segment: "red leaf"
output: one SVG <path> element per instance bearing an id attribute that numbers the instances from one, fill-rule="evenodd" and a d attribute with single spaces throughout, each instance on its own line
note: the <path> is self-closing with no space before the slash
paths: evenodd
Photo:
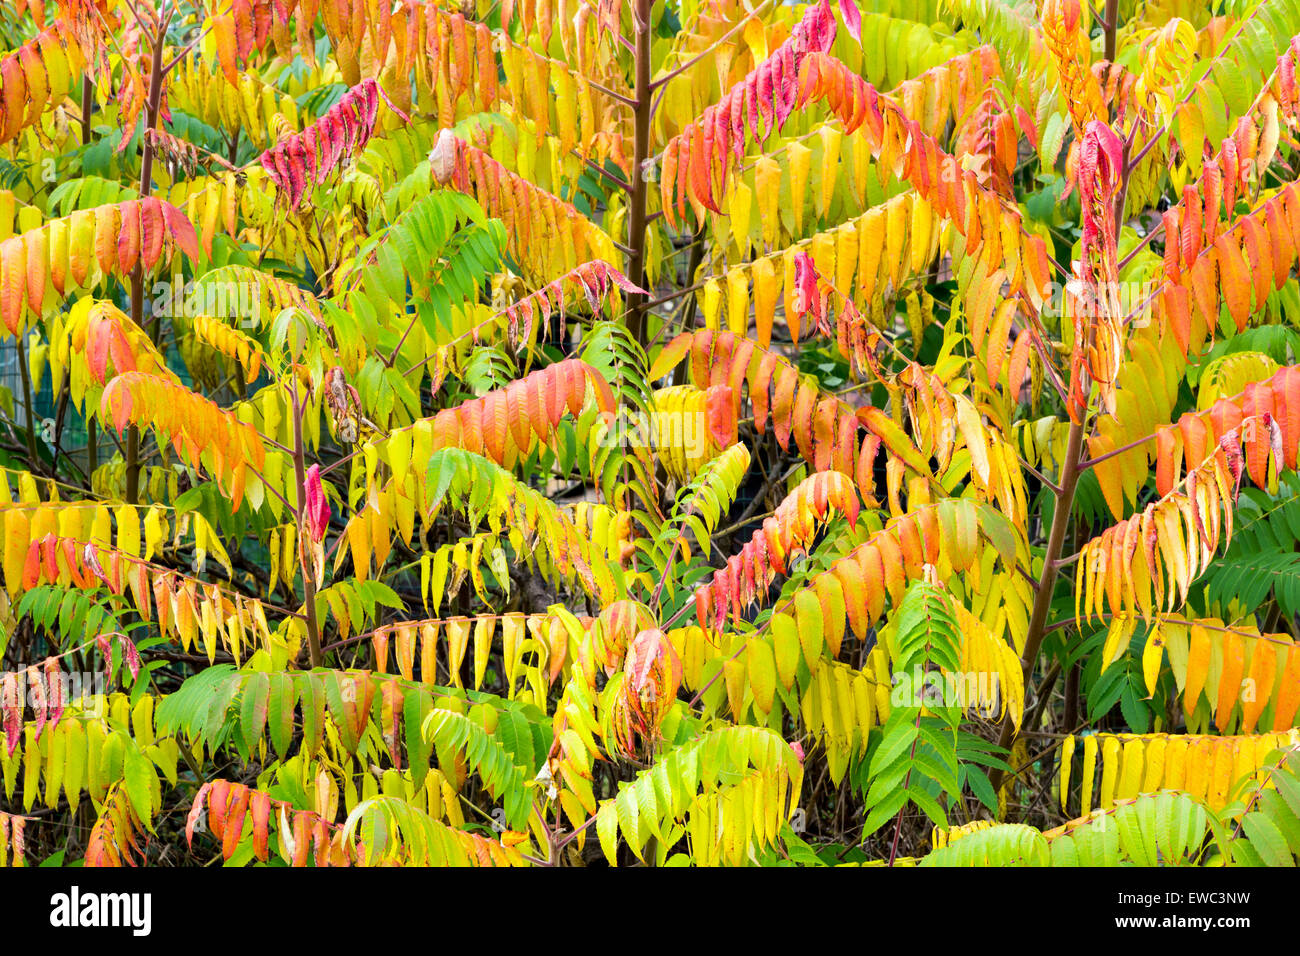
<path id="1" fill-rule="evenodd" d="M 170 203 L 159 202 L 162 213 L 162 221 L 166 222 L 166 227 L 181 250 L 191 259 L 198 260 L 199 256 L 199 237 L 194 231 L 194 226 L 184 213 Z"/>
<path id="2" fill-rule="evenodd" d="M 140 255 L 143 269 L 152 271 L 162 254 L 165 238 L 165 224 L 160 200 L 149 198 L 139 202 L 138 209 L 141 236 Z"/>
<path id="3" fill-rule="evenodd" d="M 268 794 L 257 790 L 251 796 L 250 807 L 252 816 L 253 842 L 255 854 L 258 860 L 265 862 L 268 858 L 269 819 L 271 811 L 271 800 Z"/>
<path id="4" fill-rule="evenodd" d="M 733 413 L 734 407 L 732 388 L 726 386 L 713 386 L 706 391 L 706 408 L 708 433 L 716 445 L 723 448 L 728 447 L 736 441 L 737 429 L 737 422 Z"/>
<path id="5" fill-rule="evenodd" d="M 303 514 L 307 524 L 307 530 L 315 541 L 323 540 L 329 525 L 331 510 L 323 491 L 319 465 L 313 464 L 306 473 L 304 487 L 304 507 Z"/>
<path id="6" fill-rule="evenodd" d="M 134 643 L 124 635 L 119 634 L 116 639 L 123 652 L 123 658 L 134 680 L 138 677 L 141 667 L 141 659 Z"/>

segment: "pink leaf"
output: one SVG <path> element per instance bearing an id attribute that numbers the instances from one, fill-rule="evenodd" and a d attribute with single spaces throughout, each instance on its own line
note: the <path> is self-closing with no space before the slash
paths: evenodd
<path id="1" fill-rule="evenodd" d="M 331 514 L 331 510 L 322 488 L 319 465 L 313 464 L 306 474 L 304 488 L 304 515 L 310 535 L 318 542 L 323 539 L 328 528 Z"/>
<path id="2" fill-rule="evenodd" d="M 109 636 L 101 634 L 96 636 L 96 641 L 97 647 L 104 659 L 105 677 L 105 690 L 106 692 L 112 680 L 112 647 Z"/>
<path id="3" fill-rule="evenodd" d="M 836 21 L 828 0 L 823 0 L 818 5 L 809 7 L 801 20 L 794 29 L 792 36 L 796 51 L 800 55 L 811 52 L 829 53 L 837 31 Z"/>
<path id="4" fill-rule="evenodd" d="M 134 643 L 124 635 L 118 634 L 117 639 L 123 653 L 123 658 L 134 680 L 138 677 L 141 667 L 141 659 Z"/>
<path id="5" fill-rule="evenodd" d="M 861 43 L 861 16 L 855 0 L 840 0 L 840 13 L 846 28 L 855 41 Z"/>
<path id="6" fill-rule="evenodd" d="M 793 308 L 798 316 L 803 317 L 811 312 L 817 325 L 823 325 L 821 298 L 818 290 L 817 273 L 813 259 L 805 252 L 800 251 L 795 257 L 795 287 L 792 299 Z"/>

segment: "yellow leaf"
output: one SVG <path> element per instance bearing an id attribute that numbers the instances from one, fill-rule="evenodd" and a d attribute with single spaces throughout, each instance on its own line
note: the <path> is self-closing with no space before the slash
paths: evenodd
<path id="1" fill-rule="evenodd" d="M 1103 809 L 1108 809 L 1114 804 L 1115 788 L 1119 778 L 1120 762 L 1120 742 L 1114 735 L 1107 735 L 1102 743 L 1102 758 L 1103 762 L 1101 786 L 1099 797 L 1099 806 Z"/>
<path id="2" fill-rule="evenodd" d="M 886 206 L 887 223 L 885 233 L 887 268 L 892 287 L 897 291 L 902 278 L 907 250 L 908 230 L 912 197 L 908 194 L 904 194 Z"/>
<path id="3" fill-rule="evenodd" d="M 763 241 L 769 246 L 775 245 L 780 232 L 781 165 L 769 156 L 763 156 L 755 162 L 755 180 Z"/>
<path id="4" fill-rule="evenodd" d="M 732 237 L 742 258 L 748 256 L 750 248 L 749 236 L 753 203 L 753 192 L 745 182 L 740 181 L 735 184 L 729 203 L 729 212 Z"/>
<path id="5" fill-rule="evenodd" d="M 793 686 L 796 676 L 800 653 L 800 642 L 794 619 L 785 613 L 774 613 L 769 626 L 772 636 L 776 671 L 784 687 L 788 690 Z"/>
<path id="6" fill-rule="evenodd" d="M 830 124 L 822 124 L 819 133 L 822 148 L 821 185 L 817 199 L 817 212 L 819 217 L 826 218 L 835 190 L 840 162 L 841 142 L 843 134 L 839 128 Z"/>
<path id="7" fill-rule="evenodd" d="M 1059 792 L 1062 811 L 1068 815 L 1068 803 L 1073 754 L 1075 749 L 1075 737 L 1072 735 L 1067 737 L 1063 743 L 1061 753 Z"/>
<path id="8" fill-rule="evenodd" d="M 1098 750 L 1098 739 L 1096 734 L 1089 734 L 1084 739 L 1084 755 L 1080 812 L 1085 815 L 1092 810 L 1092 799 Z"/>
<path id="9" fill-rule="evenodd" d="M 716 331 L 720 329 L 720 313 L 722 301 L 722 289 L 718 279 L 712 278 L 707 280 L 702 291 L 702 308 L 705 327 Z"/>
<path id="10" fill-rule="evenodd" d="M 1102 674 L 1126 650 L 1136 626 L 1136 620 L 1128 615 L 1115 614 L 1112 618 L 1102 653 Z"/>
<path id="11" fill-rule="evenodd" d="M 963 396 L 953 396 L 956 406 L 958 423 L 971 455 L 973 469 L 983 484 L 988 485 L 990 472 L 988 446 L 980 416 L 974 405 Z M 936 422 L 934 426 L 939 427 L 941 423 Z"/>
<path id="12" fill-rule="evenodd" d="M 460 672 L 468 646 L 470 623 L 466 618 L 454 618 L 446 621 L 448 645 L 449 668 L 454 685 L 458 687 L 463 687 Z"/>
<path id="13" fill-rule="evenodd" d="M 1131 799 L 1137 796 L 1141 788 L 1143 765 L 1143 745 L 1141 740 L 1135 737 L 1126 741 L 1123 746 L 1121 761 L 1122 767 L 1120 779 L 1118 785 L 1117 799 L 1124 800 Z"/>
<path id="14" fill-rule="evenodd" d="M 885 224 L 886 218 L 884 208 L 877 206 L 867 211 L 858 221 L 858 251 L 857 284 L 855 292 L 855 301 L 862 309 L 875 295 L 881 259 L 885 244 Z M 891 205 L 898 202 L 900 197 L 890 201 Z"/>
<path id="15" fill-rule="evenodd" d="M 474 688 L 479 690 L 482 686 L 490 656 L 495 627 L 496 619 L 492 617 L 478 618 L 474 631 Z"/>
<path id="16" fill-rule="evenodd" d="M 754 284 L 753 294 L 757 345 L 766 349 L 770 344 L 775 315 L 776 302 L 780 291 L 773 262 L 770 257 L 763 257 L 753 262 L 749 268 Z"/>
<path id="17" fill-rule="evenodd" d="M 1142 664 L 1144 677 L 1149 699 L 1154 693 L 1162 662 L 1165 640 L 1161 629 L 1158 623 L 1151 627 L 1144 650 Z"/>
<path id="18" fill-rule="evenodd" d="M 793 234 L 797 236 L 802 235 L 805 200 L 811 163 L 811 150 L 797 142 L 792 142 L 787 148 L 788 166 L 790 177 L 790 208 L 793 215 Z"/>
<path id="19" fill-rule="evenodd" d="M 922 274 L 929 262 L 932 248 L 934 217 L 932 206 L 923 198 L 915 195 L 912 200 L 910 239 L 911 256 L 910 261 L 910 271 L 914 274 Z"/>
<path id="20" fill-rule="evenodd" d="M 747 668 L 749 685 L 753 695 L 755 708 L 765 717 L 774 707 L 776 674 L 775 665 L 772 649 L 763 640 L 751 640 L 748 646 L 747 659 Z"/>
<path id="21" fill-rule="evenodd" d="M 726 274 L 727 286 L 727 309 L 728 329 L 735 334 L 743 336 L 747 333 L 748 327 L 749 299 L 749 277 L 744 267 L 734 267 Z"/>

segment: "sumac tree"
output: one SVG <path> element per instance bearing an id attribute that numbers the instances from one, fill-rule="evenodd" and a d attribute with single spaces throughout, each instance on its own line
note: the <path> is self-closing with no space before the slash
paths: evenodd
<path id="1" fill-rule="evenodd" d="M 448 2 L 437 0 L 19 0 L 0 17 L 0 318 L 14 374 L 1 391 L 0 862 L 362 864 L 1293 864 L 1300 853 L 1300 583 L 1297 144 L 1300 5 L 1269 0 L 1040 0 Z"/>

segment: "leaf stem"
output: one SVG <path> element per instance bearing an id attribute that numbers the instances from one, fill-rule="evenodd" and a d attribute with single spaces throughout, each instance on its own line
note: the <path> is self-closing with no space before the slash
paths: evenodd
<path id="1" fill-rule="evenodd" d="M 1029 685 L 1044 635 L 1060 564 L 1058 560 L 1061 554 L 1074 497 L 1081 471 L 1080 466 L 1082 442 L 1086 424 L 1082 421 L 1071 423 L 1060 481 L 1060 492 L 1056 497 L 1051 526 L 1022 657 L 1025 687 Z M 1015 733 L 1014 723 L 1004 716 L 998 744 L 1005 749 L 1009 748 Z M 995 791 L 1001 787 L 1003 774 L 1001 770 L 995 770 L 991 782 Z"/>
<path id="2" fill-rule="evenodd" d="M 141 200 L 150 197 L 152 189 L 152 173 L 155 150 L 153 142 L 147 133 L 156 127 L 160 109 L 163 73 L 163 58 L 166 28 L 171 16 L 169 11 L 160 21 L 158 32 L 153 41 L 148 97 L 145 109 L 145 122 L 141 145 L 141 166 L 139 193 Z M 137 504 L 139 500 L 139 487 L 141 466 L 139 426 L 133 424 L 128 433 L 126 451 L 126 499 L 129 504 Z M 143 264 L 137 260 L 130 273 L 130 313 L 132 321 L 140 328 L 144 327 L 143 305 L 144 293 Z M 151 341 L 157 342 L 161 323 L 161 316 L 155 316 L 147 332 Z M 128 4 L 128 8 L 135 14 L 134 4 Z"/>
<path id="3" fill-rule="evenodd" d="M 635 30 L 635 95 L 631 104 L 634 111 L 634 155 L 630 171 L 631 187 L 627 247 L 629 280 L 639 288 L 645 288 L 645 261 L 647 222 L 647 183 L 643 166 L 650 155 L 650 122 L 652 113 L 651 66 L 651 39 L 650 17 L 652 0 L 633 0 L 633 22 Z M 629 319 L 628 328 L 634 340 L 644 348 L 647 342 L 647 294 L 631 293 L 628 297 Z"/>

